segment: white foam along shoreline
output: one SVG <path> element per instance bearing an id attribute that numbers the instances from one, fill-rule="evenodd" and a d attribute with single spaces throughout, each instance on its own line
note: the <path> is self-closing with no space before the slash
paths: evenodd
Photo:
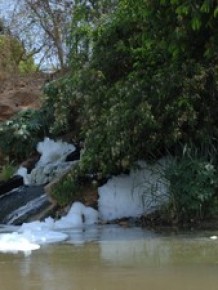
<path id="1" fill-rule="evenodd" d="M 0 251 L 5 252 L 22 251 L 24 252 L 38 249 L 41 244 L 60 242 L 67 239 L 67 235 L 63 231 L 64 229 L 81 228 L 88 225 L 98 224 L 99 219 L 105 221 L 109 221 L 126 217 L 139 217 L 145 213 L 149 213 L 156 209 L 168 201 L 168 197 L 169 185 L 163 175 L 163 171 L 168 162 L 167 159 L 163 159 L 154 164 L 149 164 L 144 161 L 138 162 L 137 169 L 131 170 L 130 174 L 113 177 L 104 185 L 98 188 L 99 198 L 98 202 L 99 212 L 90 207 L 87 207 L 79 202 L 75 202 L 72 206 L 67 215 L 58 220 L 47 218 L 44 222 L 37 221 L 30 223 L 25 223 L 20 227 L 18 231 L 10 234 L 0 234 Z M 61 141 L 56 142 L 47 138 L 38 144 L 37 149 L 41 154 L 41 158 L 36 166 L 44 166 L 50 163 L 63 161 L 63 160 L 69 152 L 75 150 L 75 147 Z M 23 173 L 24 178 L 28 179 L 22 167 L 19 172 Z"/>

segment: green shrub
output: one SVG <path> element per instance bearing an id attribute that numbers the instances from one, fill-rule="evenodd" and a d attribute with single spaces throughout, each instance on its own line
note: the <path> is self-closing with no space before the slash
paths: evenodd
<path id="1" fill-rule="evenodd" d="M 16 167 L 12 164 L 14 163 L 8 163 L 4 165 L 3 165 L 0 170 L 0 181 L 6 181 L 10 179 L 15 173 L 16 171 Z"/>
<path id="2" fill-rule="evenodd" d="M 150 158 L 151 155 L 157 157 L 164 155 L 168 151 L 172 151 L 180 143 L 192 142 L 199 146 L 205 137 L 209 139 L 218 138 L 217 95 L 218 95 L 217 48 L 211 55 L 207 49 L 217 47 L 217 43 L 211 35 L 216 35 L 217 29 L 214 11 L 216 5 L 209 5 L 208 12 L 202 11 L 195 1 L 185 4 L 181 1 L 140 1 L 136 4 L 128 0 L 121 0 L 115 12 L 95 27 L 91 35 L 92 51 L 86 63 L 80 66 L 72 65 L 72 69 L 77 76 L 77 84 L 73 83 L 76 78 L 68 78 L 73 84 L 70 99 L 78 101 L 80 117 L 82 121 L 82 137 L 85 141 L 86 149 L 82 158 L 82 167 L 89 172 L 99 170 L 105 174 L 118 172 L 124 170 L 137 160 Z M 196 19 L 193 13 L 198 13 L 200 25 L 196 25 Z M 184 13 L 181 7 L 188 13 Z M 79 68 L 75 73 L 75 67 Z"/>
<path id="3" fill-rule="evenodd" d="M 52 188 L 51 193 L 52 198 L 54 198 L 60 206 L 65 206 L 71 203 L 76 200 L 80 200 L 80 195 L 81 185 L 79 180 L 79 176 L 80 176 L 78 167 L 76 167 L 69 173 L 65 176 Z"/>
<path id="4" fill-rule="evenodd" d="M 212 159 L 207 159 L 202 154 L 198 154 L 197 150 L 195 150 L 185 147 L 182 156 L 176 158 L 168 169 L 166 173 L 167 178 L 170 182 L 170 202 L 168 210 L 172 219 L 178 222 L 189 222 L 203 219 L 207 217 L 211 217 L 218 213 L 218 176 L 217 169 Z"/>
<path id="5" fill-rule="evenodd" d="M 76 96 L 77 92 L 75 86 L 76 88 L 76 80 L 71 78 L 72 76 L 67 76 L 61 78 L 53 81 L 45 85 L 44 90 L 44 106 L 48 111 L 51 117 L 53 115 L 53 121 L 48 131 L 52 134 L 59 135 L 71 130 L 78 131 L 80 127 L 79 123 L 75 121 L 77 121 L 79 108 Z"/>
<path id="6" fill-rule="evenodd" d="M 9 156 L 9 160 L 15 160 L 20 161 L 26 158 L 35 148 L 37 143 L 46 136 L 48 135 L 48 127 L 50 123 L 49 117 L 44 109 L 38 110 L 28 110 L 19 112 L 15 117 L 0 124 L 0 148 L 2 152 L 5 156 Z"/>

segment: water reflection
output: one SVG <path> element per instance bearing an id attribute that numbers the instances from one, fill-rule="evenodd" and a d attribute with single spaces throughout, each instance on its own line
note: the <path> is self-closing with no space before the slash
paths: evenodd
<path id="1" fill-rule="evenodd" d="M 91 227 L 84 231 L 69 231 L 70 237 L 68 243 L 49 245 L 45 245 L 38 251 L 33 252 L 28 258 L 21 254 L 16 255 L 8 254 L 0 254 L 0 279 L 2 289 L 7 290 L 38 290 L 42 289 L 51 290 L 75 290 L 96 290 L 123 289 L 128 290 L 132 289 L 143 290 L 183 290 L 213 290 L 217 289 L 218 277 L 217 273 L 218 267 L 218 243 L 209 239 L 207 234 L 202 233 L 197 236 L 184 235 L 164 236 L 138 228 L 133 229 L 105 226 L 107 227 Z"/>

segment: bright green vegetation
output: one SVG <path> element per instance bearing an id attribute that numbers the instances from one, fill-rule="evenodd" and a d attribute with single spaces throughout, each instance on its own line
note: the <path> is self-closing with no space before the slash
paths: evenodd
<path id="1" fill-rule="evenodd" d="M 2 181 L 6 181 L 8 180 L 15 174 L 16 170 L 16 166 L 13 165 L 13 163 L 7 163 L 1 167 L 0 170 L 0 182 Z"/>
<path id="2" fill-rule="evenodd" d="M 168 172 L 171 183 L 173 218 L 179 220 L 196 218 L 201 219 L 215 214 L 217 210 L 217 152 L 213 149 L 213 158 L 207 151 L 217 146 L 218 132 L 218 11 L 217 1 L 205 0 L 196 1 L 168 0 L 122 0 L 117 3 L 113 1 L 97 1 L 94 7 L 86 8 L 86 1 L 76 1 L 72 19 L 72 31 L 69 37 L 69 72 L 65 77 L 55 82 L 51 82 L 46 88 L 45 108 L 54 119 L 48 131 L 56 136 L 70 131 L 75 133 L 75 138 L 84 140 L 86 149 L 82 157 L 80 168 L 83 173 L 99 172 L 105 175 L 118 173 L 129 169 L 137 159 L 155 159 L 169 153 L 177 156 L 175 163 Z M 183 148 L 188 148 L 189 143 L 196 154 L 183 154 Z M 33 136 L 30 130 L 29 137 Z"/>
<path id="3" fill-rule="evenodd" d="M 59 183 L 54 185 L 52 189 L 52 197 L 57 201 L 60 206 L 65 206 L 69 204 L 74 200 L 80 200 L 80 192 L 81 194 L 82 185 L 80 181 L 80 171 L 78 166 L 76 166 L 73 171 L 70 172 L 62 178 L 60 179 Z"/>

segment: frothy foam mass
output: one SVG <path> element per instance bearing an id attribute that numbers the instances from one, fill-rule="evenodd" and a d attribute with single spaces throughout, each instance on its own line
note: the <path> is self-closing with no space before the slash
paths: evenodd
<path id="1" fill-rule="evenodd" d="M 98 188 L 99 197 L 98 204 L 99 212 L 92 208 L 86 206 L 79 202 L 75 202 L 72 206 L 67 215 L 58 220 L 48 218 L 42 222 L 37 221 L 30 223 L 26 223 L 21 226 L 17 232 L 9 234 L 2 234 L 0 237 L 0 251 L 8 252 L 19 251 L 25 252 L 37 249 L 43 244 L 58 242 L 65 240 L 69 237 L 63 232 L 65 229 L 80 228 L 98 223 L 98 219 L 105 221 L 109 221 L 126 217 L 139 217 L 143 214 L 152 212 L 168 201 L 169 191 L 169 184 L 162 175 L 169 160 L 165 159 L 161 159 L 160 161 L 152 165 L 142 161 L 138 162 L 137 169 L 131 170 L 130 174 L 113 177 L 104 185 Z M 37 147 L 38 152 L 41 153 L 41 157 L 36 167 L 56 162 L 57 163 L 63 161 L 68 153 L 76 149 L 74 146 L 60 141 L 56 142 L 46 137 L 44 141 L 39 143 Z M 28 180 L 25 168 L 20 168 L 18 173 Z M 6 243 L 7 239 L 11 243 Z"/>
<path id="2" fill-rule="evenodd" d="M 29 223 L 25 223 L 14 232 L 0 235 L 0 252 L 9 252 L 16 253 L 19 251 L 29 254 L 33 250 L 39 249 L 42 244 L 46 244 L 55 243 L 67 240 L 68 235 L 62 232 L 63 231 L 68 229 L 77 228 L 82 228 L 86 226 L 98 223 L 98 212 L 92 208 L 86 206 L 79 202 L 75 202 L 72 206 L 68 214 L 57 221 L 50 217 L 46 219 L 42 222 L 38 221 L 31 222 Z"/>

